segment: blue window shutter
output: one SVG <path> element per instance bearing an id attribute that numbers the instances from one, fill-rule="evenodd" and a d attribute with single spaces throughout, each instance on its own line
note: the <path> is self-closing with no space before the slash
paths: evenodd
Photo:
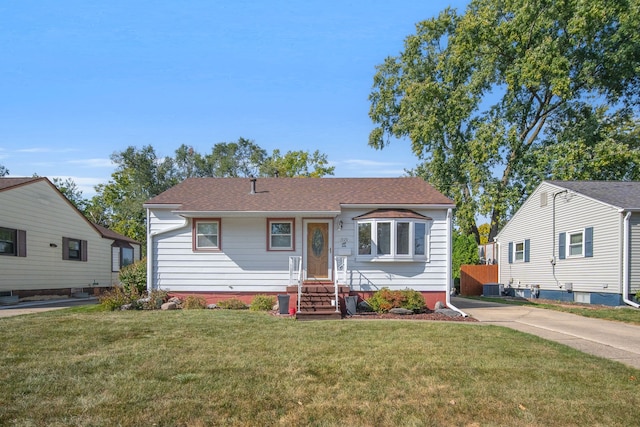
<path id="1" fill-rule="evenodd" d="M 524 262 L 526 263 L 530 262 L 530 240 L 528 239 L 524 241 Z"/>
<path id="2" fill-rule="evenodd" d="M 587 227 L 589 228 L 585 228 L 585 257 L 593 257 L 593 227 Z"/>
<path id="3" fill-rule="evenodd" d="M 559 236 L 559 259 L 565 259 L 566 257 L 566 233 L 560 233 Z"/>
<path id="4" fill-rule="evenodd" d="M 509 264 L 513 263 L 513 242 L 509 242 L 508 247 L 508 262 Z"/>

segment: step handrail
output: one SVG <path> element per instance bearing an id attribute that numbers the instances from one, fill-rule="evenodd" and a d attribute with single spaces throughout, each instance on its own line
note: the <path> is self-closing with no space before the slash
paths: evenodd
<path id="1" fill-rule="evenodd" d="M 340 312 L 339 299 L 339 286 L 341 279 L 346 285 L 347 261 L 347 256 L 334 256 L 334 282 L 335 294 L 336 312 Z"/>

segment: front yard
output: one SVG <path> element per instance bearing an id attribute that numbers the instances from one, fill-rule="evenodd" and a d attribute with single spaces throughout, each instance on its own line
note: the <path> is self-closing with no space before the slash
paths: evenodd
<path id="1" fill-rule="evenodd" d="M 0 425 L 183 426 L 227 425 L 502 425 L 518 426 L 581 425 L 635 425 L 640 404 L 640 371 L 506 328 L 470 323 L 388 320 L 300 322 L 259 312 L 216 310 L 102 312 L 75 309 L 0 319 Z"/>

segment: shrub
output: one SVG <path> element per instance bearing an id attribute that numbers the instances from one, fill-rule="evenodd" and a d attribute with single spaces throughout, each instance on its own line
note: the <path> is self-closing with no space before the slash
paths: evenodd
<path id="1" fill-rule="evenodd" d="M 132 290 L 128 290 L 120 286 L 115 286 L 110 290 L 101 294 L 99 298 L 99 303 L 110 311 L 119 310 L 124 305 L 129 304 L 133 304 L 134 308 L 138 308 L 138 301 L 141 297 L 141 294 L 136 289 Z"/>
<path id="2" fill-rule="evenodd" d="M 147 310 L 155 310 L 160 309 L 161 305 L 168 300 L 168 294 L 166 291 L 158 290 L 153 290 L 147 297 L 147 301 L 142 304 L 142 309 Z"/>
<path id="3" fill-rule="evenodd" d="M 231 298 L 231 299 L 219 301 L 217 304 L 217 306 L 223 309 L 239 310 L 246 309 L 248 308 L 246 304 L 238 299 L 235 298 Z"/>
<path id="4" fill-rule="evenodd" d="M 275 304 L 276 299 L 274 296 L 262 295 L 256 295 L 252 300 L 250 306 L 250 311 L 268 311 L 272 310 L 272 309 Z"/>
<path id="5" fill-rule="evenodd" d="M 188 295 L 182 303 L 182 309 L 202 309 L 206 308 L 207 303 L 205 298 L 201 296 L 195 295 Z"/>
<path id="6" fill-rule="evenodd" d="M 121 283 L 125 290 L 130 291 L 134 289 L 140 294 L 142 294 L 146 291 L 147 285 L 147 267 L 146 258 L 143 259 L 127 266 L 121 269 L 119 276 L 120 283 Z"/>
<path id="7" fill-rule="evenodd" d="M 422 310 L 425 306 L 424 298 L 420 292 L 410 289 L 393 291 L 385 287 L 376 292 L 368 299 L 366 301 L 373 310 L 379 313 L 387 312 L 393 308 L 403 308 L 415 311 Z"/>

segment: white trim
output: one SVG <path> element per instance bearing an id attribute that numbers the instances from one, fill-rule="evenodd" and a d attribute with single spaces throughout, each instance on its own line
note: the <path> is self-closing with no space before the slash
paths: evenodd
<path id="1" fill-rule="evenodd" d="M 640 308 L 640 305 L 630 300 L 628 294 L 630 287 L 629 267 L 631 262 L 630 245 L 630 239 L 629 235 L 630 231 L 630 219 L 632 212 L 627 212 L 624 218 L 623 227 L 623 261 L 622 265 L 623 271 L 623 275 L 622 292 L 623 302 L 636 308 Z"/>
<path id="2" fill-rule="evenodd" d="M 345 209 L 364 209 L 387 208 L 401 209 L 422 210 L 439 210 L 453 208 L 455 207 L 455 204 L 394 204 L 396 203 L 388 204 L 348 204 L 340 204 L 341 207 Z"/>
<path id="3" fill-rule="evenodd" d="M 271 211 L 267 210 L 263 211 L 185 211 L 175 210 L 171 213 L 187 218 L 198 217 L 223 217 L 227 216 L 240 217 L 268 217 L 285 216 L 289 217 L 298 216 L 304 216 L 310 218 L 317 216 L 323 218 L 330 216 L 336 216 L 342 213 L 339 211 Z"/>
<path id="4" fill-rule="evenodd" d="M 585 258 L 585 228 L 580 230 L 576 230 L 564 232 L 566 236 L 565 241 L 565 259 L 574 258 Z M 572 235 L 578 235 L 579 233 L 582 237 L 581 242 L 581 254 L 571 254 L 571 244 L 570 239 Z"/>
<path id="5" fill-rule="evenodd" d="M 513 244 L 513 252 L 512 257 L 513 263 L 524 263 L 525 261 L 525 240 L 520 240 L 522 241 L 514 241 Z M 522 245 L 522 259 L 518 260 L 517 258 L 517 254 L 519 251 L 518 252 L 517 247 L 518 243 Z"/>
<path id="6" fill-rule="evenodd" d="M 356 260 L 363 262 L 430 262 L 430 236 L 431 232 L 430 227 L 431 220 L 411 218 L 371 218 L 369 219 L 361 219 L 354 222 L 356 225 L 355 229 L 356 233 L 355 245 L 358 250 L 356 254 Z M 378 237 L 378 230 L 377 226 L 382 223 L 390 223 L 389 246 L 390 254 L 378 254 L 377 250 L 378 246 L 377 235 Z M 371 224 L 371 254 L 359 254 L 359 228 L 360 224 Z M 409 253 L 405 254 L 397 254 L 397 227 L 399 223 L 405 223 L 409 224 L 408 244 Z M 416 233 L 415 235 L 416 224 L 424 224 L 425 228 L 424 239 L 424 254 L 415 254 Z"/>

